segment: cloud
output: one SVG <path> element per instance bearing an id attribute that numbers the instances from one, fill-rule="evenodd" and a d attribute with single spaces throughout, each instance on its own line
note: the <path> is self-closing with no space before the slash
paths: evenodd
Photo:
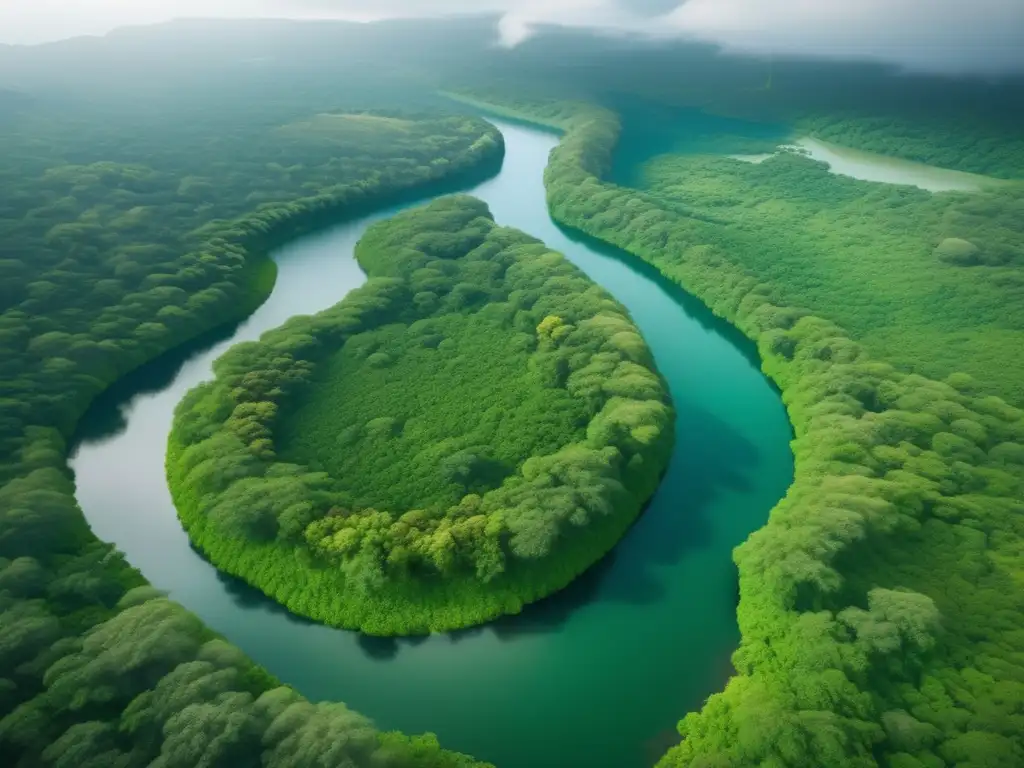
<path id="1" fill-rule="evenodd" d="M 151 23 L 177 17 L 266 17 L 367 19 L 445 15 L 460 13 L 500 13 L 502 37 L 509 46 L 524 41 L 539 23 L 641 33 L 654 38 L 676 37 L 718 43 L 731 51 L 882 60 L 915 69 L 957 72 L 1024 71 L 1024 0 L 705 0 L 424 0 L 12 0 L 0 2 L 0 42 L 31 42 L 80 34 L 99 34 L 119 25 Z"/>
<path id="2" fill-rule="evenodd" d="M 789 0 L 690 0 L 665 17 L 666 26 L 685 35 L 716 42 L 731 50 L 762 53 L 775 53 L 850 58 L 869 58 L 901 64 L 910 68 L 950 72 L 1024 70 L 1024 3 L 1020 0 Z"/>
<path id="3" fill-rule="evenodd" d="M 498 25 L 503 43 L 508 46 L 518 45 L 532 34 L 535 25 L 540 23 L 608 30 L 643 32 L 650 26 L 650 19 L 625 6 L 622 0 L 559 0 L 555 2 L 548 0 L 526 0 L 522 2 L 504 3 L 494 3 L 506 7 L 496 9 L 505 13 Z"/>

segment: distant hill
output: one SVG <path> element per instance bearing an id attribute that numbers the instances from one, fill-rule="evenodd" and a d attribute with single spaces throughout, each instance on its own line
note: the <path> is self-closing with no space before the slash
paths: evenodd
<path id="1" fill-rule="evenodd" d="M 102 37 L 82 37 L 32 46 L 0 46 L 0 87 L 15 87 L 95 95 L 115 89 L 144 91 L 162 87 L 191 86 L 211 73 L 246 70 L 254 66 L 332 70 L 372 64 L 370 71 L 381 75 L 382 71 L 415 75 L 425 63 L 447 67 L 492 47 L 497 39 L 497 17 L 488 15 L 432 20 L 396 20 L 367 24 L 337 21 L 240 20 L 181 20 L 158 25 L 118 29 Z"/>
<path id="2" fill-rule="evenodd" d="M 30 106 L 33 102 L 33 98 L 28 94 L 17 90 L 0 88 L 0 119 L 3 119 L 20 111 Z"/>
<path id="3" fill-rule="evenodd" d="M 449 18 L 392 20 L 366 24 L 340 21 L 242 20 L 187 20 L 117 30 L 103 37 L 83 37 L 34 46 L 0 46 L 0 86 L 32 93 L 42 102 L 62 98 L 140 108 L 144 100 L 166 97 L 204 109 L 221 105 L 227 96 L 240 109 L 265 99 L 300 100 L 295 81 L 329 101 L 342 84 L 348 94 L 359 92 L 369 108 L 375 97 L 394 99 L 395 89 L 402 89 L 401 102 L 414 106 L 437 88 L 478 87 L 543 88 L 554 96 L 594 100 L 616 107 L 623 93 L 671 105 L 702 107 L 710 111 L 787 122 L 843 113 L 858 117 L 897 116 L 910 120 L 947 121 L 968 113 L 992 135 L 1016 133 L 1024 116 L 1024 77 L 981 79 L 902 74 L 896 67 L 874 63 L 728 55 L 712 44 L 677 41 L 653 41 L 628 35 L 596 35 L 585 30 L 542 26 L 523 44 L 511 50 L 498 46 L 498 17 L 492 13 Z M 650 0 L 649 11 L 658 10 L 661 0 Z"/>

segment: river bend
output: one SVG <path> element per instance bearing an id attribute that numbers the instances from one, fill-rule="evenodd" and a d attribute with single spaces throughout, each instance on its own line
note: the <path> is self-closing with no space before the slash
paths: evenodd
<path id="1" fill-rule="evenodd" d="M 251 590 L 218 573 L 192 549 L 176 517 L 164 476 L 164 454 L 174 408 L 188 389 L 211 376 L 211 362 L 232 344 L 255 338 L 294 315 L 315 313 L 332 305 L 365 280 L 351 253 L 368 224 L 396 213 L 395 208 L 300 239 L 272 254 L 279 266 L 278 282 L 269 300 L 246 321 L 217 340 L 173 353 L 123 380 L 95 404 L 84 421 L 72 461 L 80 504 L 98 538 L 115 544 L 143 574 L 285 682 L 313 700 L 340 700 L 373 719 L 381 729 L 436 733 L 444 745 L 507 768 L 583 765 L 593 768 L 640 768 L 653 762 L 674 740 L 674 722 L 723 685 L 738 638 L 735 616 L 737 585 L 731 550 L 764 522 L 792 479 L 791 433 L 779 395 L 759 371 L 752 346 L 693 299 L 630 257 L 563 233 L 547 215 L 542 176 L 555 135 L 495 120 L 505 136 L 508 153 L 500 175 L 467 191 L 487 201 L 498 223 L 525 230 L 567 256 L 626 305 L 643 332 L 669 385 L 678 411 L 676 451 L 663 484 L 644 515 L 612 554 L 561 594 L 483 628 L 410 640 L 373 639 L 299 620 Z"/>

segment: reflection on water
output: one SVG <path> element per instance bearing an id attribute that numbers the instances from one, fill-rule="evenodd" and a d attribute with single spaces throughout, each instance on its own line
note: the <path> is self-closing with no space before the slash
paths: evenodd
<path id="1" fill-rule="evenodd" d="M 867 181 L 915 186 L 933 192 L 951 191 L 974 192 L 1004 183 L 991 177 L 943 168 L 846 147 L 810 137 L 804 137 L 797 140 L 793 145 L 782 147 L 783 150 L 795 151 L 828 165 L 832 173 Z M 774 155 L 766 154 L 750 155 L 729 155 L 734 159 L 755 163 L 763 162 Z"/>
<path id="2" fill-rule="evenodd" d="M 78 425 L 73 441 L 75 445 L 83 442 L 98 443 L 118 436 L 127 430 L 128 423 L 125 411 L 134 399 L 142 395 L 160 392 L 173 384 L 186 364 L 191 360 L 208 354 L 236 335 L 240 324 L 235 323 L 217 328 L 185 343 L 123 377 L 96 398 L 87 415 Z"/>

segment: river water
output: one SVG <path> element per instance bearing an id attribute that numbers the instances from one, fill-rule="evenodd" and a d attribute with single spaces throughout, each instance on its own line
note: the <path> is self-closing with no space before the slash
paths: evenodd
<path id="1" fill-rule="evenodd" d="M 960 192 L 977 192 L 1007 183 L 992 177 L 944 168 L 846 147 L 810 137 L 802 137 L 786 147 L 817 161 L 826 163 L 831 173 L 873 182 L 902 185 L 912 185 L 931 192 L 955 191 Z M 764 153 L 749 155 L 730 155 L 735 159 L 756 163 L 763 162 L 775 155 Z"/>
<path id="2" fill-rule="evenodd" d="M 393 209 L 295 241 L 272 254 L 279 265 L 278 281 L 270 300 L 245 322 L 214 339 L 171 354 L 127 378 L 97 402 L 85 419 L 73 458 L 80 504 L 98 537 L 116 544 L 145 576 L 280 678 L 314 700 L 340 700 L 373 719 L 381 729 L 436 733 L 444 745 L 509 768 L 572 766 L 635 768 L 651 764 L 674 740 L 675 721 L 724 684 L 738 636 L 735 618 L 737 587 L 730 551 L 761 525 L 792 479 L 791 432 L 778 394 L 760 372 L 751 345 L 697 302 L 630 257 L 565 233 L 548 218 L 541 175 L 557 137 L 528 127 L 496 122 L 506 137 L 507 155 L 501 174 L 469 191 L 487 202 L 499 223 L 523 229 L 565 254 L 629 308 L 670 385 L 678 413 L 676 451 L 663 484 L 644 515 L 611 555 L 561 593 L 512 617 L 473 630 L 409 640 L 373 639 L 299 620 L 251 590 L 219 574 L 192 549 L 176 518 L 164 477 L 164 453 L 174 407 L 188 389 L 210 376 L 211 362 L 233 343 L 255 338 L 294 315 L 314 313 L 332 305 L 365 280 L 351 253 L 368 224 L 395 213 Z"/>

